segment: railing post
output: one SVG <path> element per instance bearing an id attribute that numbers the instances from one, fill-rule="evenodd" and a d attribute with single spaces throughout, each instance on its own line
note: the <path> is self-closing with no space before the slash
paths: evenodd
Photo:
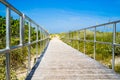
<path id="1" fill-rule="evenodd" d="M 46 34 L 47 38 L 47 46 L 49 42 L 49 37 L 47 32 Z"/>
<path id="2" fill-rule="evenodd" d="M 31 53 L 30 49 L 31 51 L 30 43 L 28 46 L 28 75 L 31 69 L 31 58 L 30 60 L 31 56 L 30 53 Z"/>
<path id="3" fill-rule="evenodd" d="M 84 29 L 84 55 L 86 52 L 86 29 Z"/>
<path id="4" fill-rule="evenodd" d="M 43 33 L 43 52 L 44 50 L 44 31 Z"/>
<path id="5" fill-rule="evenodd" d="M 47 33 L 45 32 L 46 43 L 45 48 L 47 47 Z"/>
<path id="6" fill-rule="evenodd" d="M 10 49 L 10 10 L 7 6 L 6 9 L 6 49 Z M 6 80 L 10 80 L 10 53 L 8 51 L 6 54 Z"/>
<path id="7" fill-rule="evenodd" d="M 23 23 L 24 13 L 21 17 L 20 15 L 20 44 L 22 47 L 23 43 L 23 39 L 24 33 L 23 35 L 24 31 L 23 28 L 24 30 L 23 26 L 25 25 L 23 25 L 24 21 Z"/>
<path id="8" fill-rule="evenodd" d="M 41 28 L 41 37 L 42 49 L 42 53 L 44 48 L 43 41 L 43 32 Z"/>
<path id="9" fill-rule="evenodd" d="M 96 59 L 96 26 L 94 29 L 94 59 Z"/>
<path id="10" fill-rule="evenodd" d="M 41 48 L 42 50 L 42 43 L 41 39 L 42 41 L 41 29 L 40 27 L 40 53 L 42 52 Z"/>
<path id="11" fill-rule="evenodd" d="M 28 44 L 29 42 L 28 49 L 28 74 L 30 72 L 31 66 L 31 22 L 29 22 L 29 39 Z"/>
<path id="12" fill-rule="evenodd" d="M 114 45 L 116 41 L 116 23 L 114 23 L 113 26 L 113 36 L 112 49 L 112 69 L 114 72 L 115 62 L 115 45 Z"/>
<path id="13" fill-rule="evenodd" d="M 10 80 L 10 53 L 6 53 L 6 80 Z"/>
<path id="14" fill-rule="evenodd" d="M 30 45 L 31 41 L 31 23 L 30 21 L 28 26 L 29 28 L 28 39 L 29 39 L 28 42 Z"/>
<path id="15" fill-rule="evenodd" d="M 37 30 L 36 39 L 37 43 L 36 44 L 36 60 L 37 62 L 38 54 L 38 27 L 37 25 Z"/>
<path id="16" fill-rule="evenodd" d="M 45 49 L 45 31 L 44 33 L 44 51 Z"/>

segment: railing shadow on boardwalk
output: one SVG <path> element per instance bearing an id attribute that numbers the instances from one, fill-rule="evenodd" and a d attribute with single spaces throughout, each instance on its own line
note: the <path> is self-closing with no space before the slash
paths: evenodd
<path id="1" fill-rule="evenodd" d="M 31 80 L 37 68 L 41 62 L 43 57 L 44 57 L 46 51 L 49 45 L 49 42 L 47 46 L 41 54 L 40 57 L 38 57 L 37 61 L 33 67 L 30 72 L 27 76 L 25 80 Z"/>

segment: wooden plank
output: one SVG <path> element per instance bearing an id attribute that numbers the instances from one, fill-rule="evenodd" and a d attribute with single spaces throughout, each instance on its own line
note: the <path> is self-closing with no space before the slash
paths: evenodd
<path id="1" fill-rule="evenodd" d="M 56 39 L 51 40 L 47 50 L 41 62 L 35 72 L 32 76 L 32 80 L 120 80 L 120 76 L 114 72 L 112 70 L 107 68 L 96 61 L 83 54 L 76 50 L 59 40 L 60 39 L 54 38 Z"/>

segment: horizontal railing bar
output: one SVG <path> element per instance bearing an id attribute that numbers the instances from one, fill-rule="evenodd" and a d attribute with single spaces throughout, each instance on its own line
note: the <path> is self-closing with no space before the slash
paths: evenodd
<path id="1" fill-rule="evenodd" d="M 39 26 L 39 25 L 26 15 L 24 15 L 25 19 L 26 19 L 31 22 L 37 26 Z"/>
<path id="2" fill-rule="evenodd" d="M 48 38 L 44 39 L 43 39 L 36 41 L 34 41 L 30 43 L 26 43 L 22 46 L 28 46 L 39 42 L 43 41 L 47 39 L 50 39 Z"/>
<path id="3" fill-rule="evenodd" d="M 47 39 L 49 39 L 49 36 L 48 38 L 37 40 L 39 41 L 34 41 L 30 43 L 24 43 L 23 47 L 24 46 L 25 46 L 29 45 L 43 41 Z M 18 48 L 23 46 L 21 45 L 13 45 L 15 46 L 11 46 L 10 49 L 13 49 Z M 9 50 L 5 48 L 4 49 L 0 49 L 0 53 L 5 52 L 5 50 Z"/>
<path id="4" fill-rule="evenodd" d="M 22 16 L 22 13 L 10 4 L 6 1 L 8 0 L 0 0 L 0 2 L 7 6 L 8 7 L 19 15 Z"/>
<path id="5" fill-rule="evenodd" d="M 118 20 L 116 21 L 110 22 L 97 25 L 86 28 L 85 29 L 93 28 L 102 26 L 111 24 L 118 23 L 120 22 L 120 20 Z"/>
<path id="6" fill-rule="evenodd" d="M 80 39 L 80 41 L 86 41 L 84 39 Z"/>
<path id="7" fill-rule="evenodd" d="M 14 6 L 10 4 L 5 0 L 0 0 L 0 2 L 4 4 L 5 5 L 18 14 L 18 15 L 23 16 L 23 14 L 24 13 L 22 13 L 14 7 L 12 7 Z M 30 18 L 28 16 L 24 15 L 24 17 L 30 21 L 31 22 L 38 26 L 42 29 L 49 34 L 45 29 L 40 26 Z"/>
<path id="8" fill-rule="evenodd" d="M 112 45 L 112 42 L 108 42 L 96 41 L 96 43 L 107 44 Z"/>
<path id="9" fill-rule="evenodd" d="M 6 48 L 4 49 L 0 49 L 0 54 L 2 54 L 6 52 L 10 51 L 14 49 L 17 49 L 23 46 L 21 45 L 18 45 L 10 47 L 10 49 Z"/>
<path id="10" fill-rule="evenodd" d="M 76 40 L 88 42 L 94 42 L 94 40 L 89 40 L 77 39 L 67 39 L 70 40 Z M 95 41 L 96 43 L 109 44 L 110 44 L 111 46 L 112 42 L 105 42 L 99 41 Z M 116 43 L 113 45 L 120 46 L 120 44 L 116 44 Z"/>
<path id="11" fill-rule="evenodd" d="M 50 35 L 48 31 L 42 27 L 40 26 L 38 26 L 42 29 L 40 30 L 44 30 L 48 35 Z"/>
<path id="12" fill-rule="evenodd" d="M 120 44 L 115 43 L 112 45 L 119 46 L 120 46 Z"/>
<path id="13" fill-rule="evenodd" d="M 88 42 L 94 42 L 94 40 L 88 40 L 76 39 L 69 39 L 72 40 L 78 40 Z M 111 46 L 112 42 L 108 42 L 96 41 L 96 43 L 109 44 L 110 44 Z M 117 45 L 119 45 L 118 43 Z"/>
<path id="14" fill-rule="evenodd" d="M 9 49 L 3 48 L 5 49 L 0 49 L 0 54 L 4 54 L 4 53 L 9 51 Z"/>
<path id="15" fill-rule="evenodd" d="M 94 40 L 86 40 L 82 39 L 84 40 L 80 39 L 69 39 L 72 40 L 76 40 L 81 41 L 90 42 L 94 42 Z"/>
<path id="16" fill-rule="evenodd" d="M 78 39 L 72 38 L 71 40 L 80 40 Z"/>
<path id="17" fill-rule="evenodd" d="M 18 45 L 10 47 L 10 50 L 16 49 L 22 47 L 21 45 Z"/>
<path id="18" fill-rule="evenodd" d="M 94 42 L 94 40 L 85 40 L 85 42 Z"/>
<path id="19" fill-rule="evenodd" d="M 43 30 L 48 34 L 49 34 L 44 28 L 39 25 L 26 15 L 24 15 L 25 19 L 26 19 L 36 25 L 36 26 L 41 28 L 41 30 Z"/>
<path id="20" fill-rule="evenodd" d="M 5 52 L 12 51 L 12 50 L 20 48 L 26 46 L 30 45 L 43 41 L 47 39 L 48 39 L 50 38 L 47 38 L 40 40 L 29 43 L 25 43 L 24 45 L 18 45 L 10 47 L 10 49 L 5 49 L 7 48 L 3 49 L 0 49 L 0 54 L 4 54 Z"/>
<path id="21" fill-rule="evenodd" d="M 87 28 L 83 28 L 78 30 L 71 31 L 71 32 L 84 30 L 92 28 L 99 27 L 106 25 L 119 23 L 120 21 L 120 20 L 115 21 L 111 22 L 110 22 L 97 25 L 88 27 Z"/>

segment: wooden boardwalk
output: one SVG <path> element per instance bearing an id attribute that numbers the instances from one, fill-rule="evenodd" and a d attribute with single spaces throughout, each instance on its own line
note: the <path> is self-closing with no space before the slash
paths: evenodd
<path id="1" fill-rule="evenodd" d="M 120 80 L 120 76 L 114 72 L 112 72 L 112 70 L 105 67 L 96 61 L 83 54 L 64 43 L 58 39 L 55 39 L 51 40 L 47 50 L 46 51 L 44 57 L 43 57 L 41 62 L 35 71 L 33 75 L 27 76 L 29 77 L 33 77 L 30 79 L 35 80 Z"/>

